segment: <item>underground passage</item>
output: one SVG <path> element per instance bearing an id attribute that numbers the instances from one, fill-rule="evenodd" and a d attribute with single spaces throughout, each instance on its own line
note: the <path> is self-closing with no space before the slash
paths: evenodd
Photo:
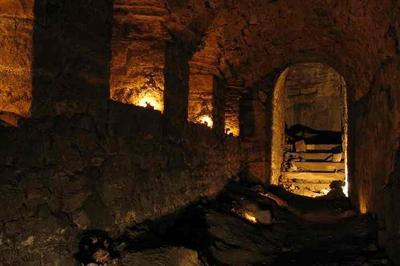
<path id="1" fill-rule="evenodd" d="M 347 159 L 347 139 L 348 125 L 346 101 L 346 86 L 342 77 L 332 69 L 324 65 L 307 63 L 309 64 L 298 64 L 287 69 L 282 74 L 281 80 L 274 89 L 272 119 L 275 128 L 272 137 L 272 148 L 271 153 L 274 159 L 271 167 L 272 177 L 288 190 L 296 194 L 312 197 L 327 195 L 336 186 L 344 195 L 348 194 L 346 169 Z"/>
<path id="2" fill-rule="evenodd" d="M 0 0 L 0 266 L 131 266 L 291 265 L 318 266 L 351 266 L 400 265 L 400 0 L 94 0 Z"/>

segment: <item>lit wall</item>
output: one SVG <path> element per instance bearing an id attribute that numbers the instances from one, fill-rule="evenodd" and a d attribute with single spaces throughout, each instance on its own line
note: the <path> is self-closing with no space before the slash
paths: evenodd
<path id="1" fill-rule="evenodd" d="M 342 131 L 344 103 L 343 98 L 345 86 L 343 79 L 334 69 L 326 65 L 318 63 L 304 63 L 291 66 L 288 73 L 285 85 L 285 122 L 288 127 L 299 124 L 320 130 Z"/>
<path id="2" fill-rule="evenodd" d="M 225 92 L 225 108 L 224 116 L 225 126 L 224 126 L 226 135 L 227 134 L 231 134 L 235 136 L 239 136 L 240 131 L 239 128 L 239 106 L 241 94 L 239 93 L 242 91 L 234 88 L 230 88 L 228 87 Z"/>
<path id="3" fill-rule="evenodd" d="M 212 128 L 214 126 L 213 115 L 213 108 L 214 100 L 213 93 L 215 85 L 215 80 L 213 75 L 199 74 L 191 74 L 189 80 L 188 115 L 188 120 L 191 122 L 202 124 Z"/>
<path id="4" fill-rule="evenodd" d="M 113 30 L 110 90 L 111 99 L 120 102 L 145 107 L 163 112 L 164 108 L 164 75 L 166 40 L 170 37 L 162 23 L 166 19 L 168 12 L 162 3 L 149 5 L 143 4 L 143 1 L 129 1 L 118 0 L 114 5 L 114 19 Z M 144 11 L 147 16 L 142 16 Z"/>
<path id="5" fill-rule="evenodd" d="M 285 71 L 281 73 L 277 81 L 273 92 L 272 103 L 272 125 L 271 129 L 272 133 L 271 158 L 271 184 L 275 184 L 275 185 L 279 183 L 279 177 L 281 174 L 281 168 L 283 160 L 283 149 L 285 141 L 284 140 L 285 133 L 284 130 L 284 98 L 285 96 L 284 91 L 286 78 L 288 74 L 288 68 Z"/>
<path id="6" fill-rule="evenodd" d="M 32 75 L 31 71 L 32 67 L 33 19 L 33 1 L 26 1 L 24 6 L 21 1 L 9 0 L 2 0 L 0 10 L 0 111 L 15 113 L 21 116 L 28 117 L 30 113 L 32 98 Z"/>

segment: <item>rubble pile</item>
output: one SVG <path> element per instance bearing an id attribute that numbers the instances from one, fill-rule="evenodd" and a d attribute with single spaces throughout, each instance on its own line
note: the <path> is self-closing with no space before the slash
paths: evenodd
<path id="1" fill-rule="evenodd" d="M 119 253 L 118 259 L 110 259 L 107 264 L 95 263 L 82 265 L 88 266 L 107 265 L 129 266 L 134 265 L 165 265 L 180 266 L 215 265 L 295 265 L 326 266 L 393 265 L 379 246 L 376 236 L 376 224 L 369 216 L 357 216 L 346 198 L 325 199 L 314 199 L 291 194 L 278 187 L 271 187 L 266 190 L 253 186 L 246 186 L 241 183 L 230 183 L 215 200 L 204 200 L 183 210 L 174 217 L 169 217 L 139 225 L 132 228 L 123 236 L 115 239 L 113 243 Z M 330 221 L 307 220 L 311 217 L 330 217 Z M 248 219 L 242 213 L 250 213 L 254 220 Z M 345 215 L 353 211 L 353 216 Z"/>

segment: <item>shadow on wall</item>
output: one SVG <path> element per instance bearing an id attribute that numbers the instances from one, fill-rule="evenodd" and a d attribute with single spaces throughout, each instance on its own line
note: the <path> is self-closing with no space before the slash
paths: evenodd
<path id="1" fill-rule="evenodd" d="M 34 10 L 32 81 L 32 116 L 38 116 L 65 113 L 79 113 L 87 111 L 87 107 L 105 104 L 109 97 L 109 81 L 110 73 L 113 0 L 87 1 L 78 1 L 58 0 L 54 1 L 36 0 Z"/>
<path id="2" fill-rule="evenodd" d="M 255 116 L 253 104 L 254 96 L 252 92 L 250 91 L 246 91 L 242 96 L 242 98 L 240 104 L 239 117 L 240 115 L 239 122 L 240 130 L 242 139 L 251 137 L 254 133 L 255 129 Z"/>
<path id="3" fill-rule="evenodd" d="M 400 245 L 400 226 L 398 221 L 400 220 L 400 209 L 397 205 L 400 199 L 400 149 L 399 147 L 396 156 L 394 170 L 391 175 L 390 179 L 385 189 L 384 200 L 386 217 L 385 218 L 386 232 L 381 232 L 381 238 L 383 243 L 386 247 L 390 256 L 396 261 L 400 261 L 399 247 Z"/>

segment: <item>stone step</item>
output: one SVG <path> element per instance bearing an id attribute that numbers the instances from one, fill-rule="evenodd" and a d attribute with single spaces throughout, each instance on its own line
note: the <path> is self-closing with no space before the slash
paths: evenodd
<path id="1" fill-rule="evenodd" d="M 302 159 L 308 161 L 332 161 L 334 154 L 335 153 L 321 152 L 310 153 L 304 152 L 287 152 L 285 155 L 286 160 L 290 159 L 291 158 Z M 341 154 L 342 156 L 342 153 L 338 153 L 334 155 L 336 156 L 334 157 L 340 157 Z"/>
<path id="2" fill-rule="evenodd" d="M 303 180 L 307 182 L 314 183 L 330 183 L 333 181 L 344 181 L 345 179 L 345 173 L 337 173 L 317 172 L 284 172 L 282 173 L 283 181 L 286 182 L 293 180 Z"/>
<path id="3" fill-rule="evenodd" d="M 293 161 L 295 162 L 291 162 L 293 168 L 297 169 L 297 171 L 318 172 L 334 172 L 341 171 L 345 169 L 345 164 L 342 162 L 299 162 Z"/>

